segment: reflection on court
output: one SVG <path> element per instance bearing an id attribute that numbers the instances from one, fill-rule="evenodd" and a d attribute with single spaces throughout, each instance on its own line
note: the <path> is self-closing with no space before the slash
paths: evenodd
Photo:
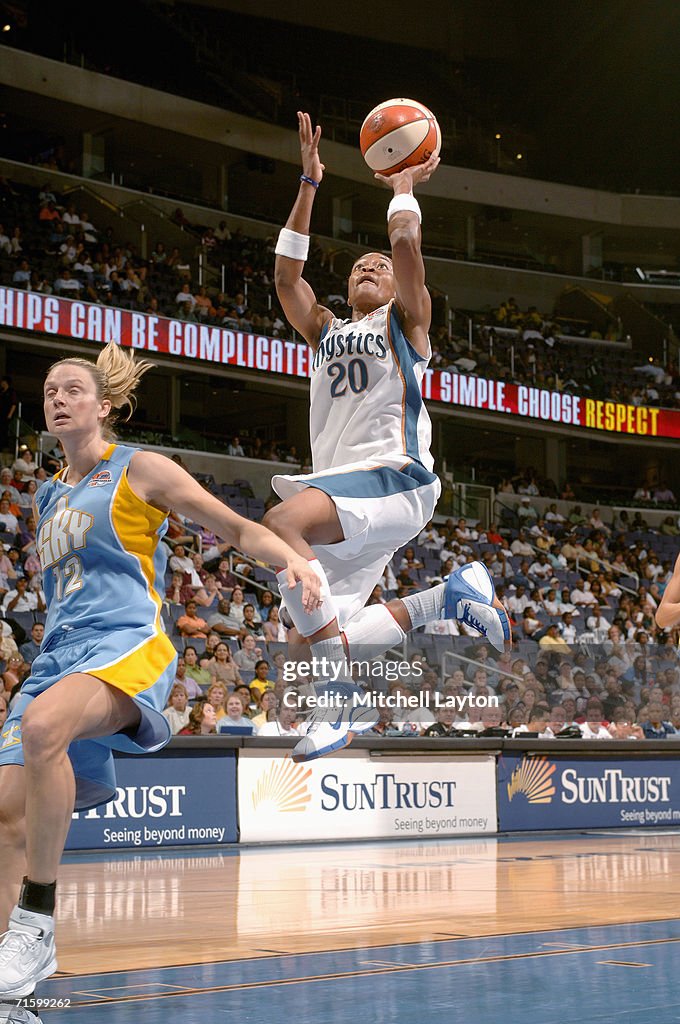
<path id="1" fill-rule="evenodd" d="M 680 945 L 680 923 L 671 916 L 677 900 L 680 836 L 672 832 L 647 833 L 631 831 L 601 835 L 454 840 L 242 848 L 238 851 L 118 855 L 115 859 L 73 857 L 63 868 L 58 934 L 61 975 L 45 985 L 42 994 L 72 998 L 71 1010 L 50 1012 L 48 1019 L 114 1024 L 136 1020 L 193 1022 L 237 1016 L 250 1022 L 304 1021 L 355 1022 L 358 1000 L 372 1021 L 412 1024 L 427 1012 L 446 1011 L 449 1020 L 476 1018 L 485 1023 L 526 1019 L 528 994 L 540 995 L 540 1024 L 584 1019 L 579 992 L 586 998 L 590 1019 L 605 1022 L 680 1021 L 680 1001 L 671 990 Z"/>

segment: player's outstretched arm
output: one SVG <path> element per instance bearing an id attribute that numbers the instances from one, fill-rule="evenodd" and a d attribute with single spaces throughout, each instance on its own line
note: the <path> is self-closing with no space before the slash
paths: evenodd
<path id="1" fill-rule="evenodd" d="M 413 197 L 413 190 L 417 184 L 427 181 L 436 169 L 440 161 L 438 156 L 433 156 L 422 164 L 407 168 L 388 177 L 377 173 L 375 177 L 393 191 L 393 199 L 388 210 L 388 233 L 392 254 L 397 303 L 402 314 L 404 330 L 414 348 L 424 357 L 428 351 L 428 334 L 431 318 L 431 300 L 425 282 L 425 269 L 421 251 L 421 222 L 418 204 Z"/>
<path id="2" fill-rule="evenodd" d="M 308 113 L 298 112 L 298 122 L 301 154 L 302 172 L 298 194 L 284 229 L 280 233 L 276 248 L 275 269 L 275 285 L 279 302 L 288 321 L 305 339 L 312 347 L 316 347 L 324 323 L 333 317 L 331 312 L 319 304 L 311 287 L 302 276 L 308 248 L 312 208 L 317 189 L 323 177 L 324 166 L 319 156 L 320 125 L 313 130 Z"/>
<path id="3" fill-rule="evenodd" d="M 187 471 L 165 456 L 152 452 L 138 452 L 132 458 L 128 473 L 129 483 L 135 493 L 146 502 L 164 511 L 172 508 L 212 531 L 219 537 L 243 553 L 278 568 L 286 568 L 289 585 L 293 589 L 299 580 L 303 588 L 303 606 L 310 612 L 321 606 L 319 578 L 307 561 L 265 527 L 239 515 L 208 492 Z"/>
<path id="4" fill-rule="evenodd" d="M 665 589 L 661 600 L 655 614 L 656 624 L 662 628 L 670 628 L 680 625 L 680 555 L 677 556 L 673 574 Z"/>

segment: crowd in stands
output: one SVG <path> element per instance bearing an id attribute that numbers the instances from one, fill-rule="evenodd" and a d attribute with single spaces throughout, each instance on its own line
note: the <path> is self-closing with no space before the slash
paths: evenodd
<path id="1" fill-rule="evenodd" d="M 92 222 L 89 211 L 52 190 L 47 182 L 39 189 L 4 180 L 0 189 L 0 282 L 18 288 L 143 312 L 274 336 L 288 334 L 273 288 L 274 234 L 266 238 L 249 237 L 239 228 L 229 229 L 224 219 L 216 227 L 191 223 L 178 207 L 169 219 L 186 234 L 186 245 L 169 247 L 157 240 L 148 258 L 143 258 L 135 245 L 123 234 L 116 238 L 112 229 L 99 230 Z M 346 308 L 339 293 L 345 283 L 330 270 L 327 256 L 319 246 L 314 246 L 310 258 L 311 282 L 324 301 Z M 197 256 L 200 250 L 217 273 L 222 289 L 200 283 Z"/>
<path id="2" fill-rule="evenodd" d="M 102 231 L 92 222 L 90 212 L 52 189 L 47 182 L 39 189 L 3 179 L 0 183 L 0 283 L 19 288 L 272 336 L 284 336 L 291 332 L 278 305 L 273 282 L 275 232 L 264 238 L 249 237 L 239 228 L 230 229 L 224 218 L 215 225 L 192 223 L 178 206 L 169 219 L 186 234 L 186 245 L 182 248 L 157 241 L 146 259 L 124 233 L 116 237 L 110 227 Z M 440 293 L 433 293 L 432 367 L 634 404 L 680 408 L 680 375 L 676 364 L 643 363 L 637 353 L 622 346 L 615 353 L 572 343 L 575 334 L 594 340 L 604 337 L 601 331 L 591 325 L 568 323 L 539 312 L 535 305 L 521 311 L 513 297 L 502 301 L 494 311 L 460 312 L 449 325 Z M 348 316 L 344 278 L 334 272 L 330 256 L 314 238 L 304 273 L 320 300 L 341 317 Z M 219 280 L 220 286 L 201 282 L 196 255 L 200 250 L 209 272 L 204 281 Z M 607 340 L 619 340 L 620 324 L 603 333 Z M 467 327 L 470 317 L 474 325 L 472 344 Z"/>
<path id="3" fill-rule="evenodd" d="M 569 480 L 565 480 L 560 487 L 553 479 L 542 477 L 534 467 L 526 467 L 512 474 L 490 482 L 503 503 L 502 495 L 520 495 L 520 503 L 516 509 L 517 521 L 528 516 L 539 518 L 539 511 L 531 506 L 527 506 L 524 498 L 540 497 L 566 501 L 576 501 L 580 498 L 578 484 L 574 487 Z M 659 479 L 653 486 L 643 480 L 638 487 L 631 490 L 628 496 L 631 503 L 637 507 L 638 511 L 629 513 L 625 508 L 617 514 L 621 527 L 647 529 L 648 525 L 640 509 L 678 509 L 678 500 L 673 490 L 665 479 Z M 660 533 L 675 537 L 677 528 L 676 520 L 669 515 L 659 529 Z M 575 520 L 581 515 L 580 506 L 578 512 L 572 510 L 570 514 Z M 556 515 L 556 507 L 552 510 L 551 515 Z"/>
<path id="4" fill-rule="evenodd" d="M 453 321 L 453 330 L 441 328 L 434 331 L 432 367 L 476 375 L 494 380 L 531 384 L 537 387 L 639 406 L 680 408 L 680 370 L 676 361 L 663 366 L 655 359 L 643 361 L 635 350 L 621 345 L 618 349 L 598 347 L 597 341 L 621 342 L 621 326 L 617 322 L 602 330 L 592 324 L 553 316 L 540 312 L 534 305 L 522 310 L 512 296 L 492 310 L 459 311 Z M 473 327 L 471 339 L 468 325 L 471 320 Z"/>
<path id="5" fill-rule="evenodd" d="M 655 623 L 655 613 L 678 553 L 679 518 L 668 516 L 668 529 L 650 529 L 639 516 L 607 515 L 595 508 L 587 517 L 576 503 L 566 517 L 553 506 L 539 516 L 528 493 L 522 498 L 519 520 L 484 524 L 463 518 L 432 522 L 388 563 L 368 603 L 379 603 L 439 584 L 455 567 L 480 558 L 493 574 L 497 593 L 510 617 L 514 649 L 499 655 L 470 628 L 452 620 L 437 620 L 409 634 L 405 650 L 373 658 L 355 673 L 357 683 L 385 698 L 374 733 L 389 736 L 521 735 L 638 738 L 680 735 L 680 629 L 662 630 Z M 290 683 L 286 634 L 279 615 L 279 597 L 273 574 L 222 542 L 206 529 L 173 513 L 164 542 L 168 557 L 164 603 L 165 626 L 178 652 L 176 676 L 165 713 L 175 734 L 299 735 L 306 726 L 305 701 L 312 679 L 301 674 Z M 14 462 L 0 469 L 0 672 L 0 717 L 4 718 L 39 651 L 44 632 L 45 602 L 30 497 L 48 472 L 25 447 Z M 206 488 L 256 520 L 265 512 L 266 499 L 240 496 L 239 489 L 196 474 Z M 382 669 L 398 653 L 410 669 L 393 683 Z M 407 699 L 423 693 L 430 694 L 415 710 Z"/>

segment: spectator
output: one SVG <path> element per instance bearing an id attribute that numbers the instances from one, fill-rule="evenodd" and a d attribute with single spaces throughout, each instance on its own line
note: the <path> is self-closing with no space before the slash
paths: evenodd
<path id="1" fill-rule="evenodd" d="M 211 675 L 208 669 L 200 666 L 196 648 L 192 645 L 187 645 L 184 649 L 185 671 L 187 677 L 195 681 L 201 688 L 201 695 L 203 692 L 203 688 L 209 686 L 211 681 Z"/>
<path id="2" fill-rule="evenodd" d="M 539 518 L 537 509 L 532 505 L 530 495 L 523 495 L 517 508 L 517 514 L 520 524 L 535 521 Z"/>
<path id="3" fill-rule="evenodd" d="M 619 706 L 614 709 L 613 715 L 609 725 L 609 730 L 613 738 L 618 740 L 631 739 L 644 739 L 645 737 L 641 726 L 633 721 L 625 706 Z"/>
<path id="4" fill-rule="evenodd" d="M 174 548 L 168 562 L 168 566 L 173 572 L 178 571 L 189 575 L 191 584 L 196 588 L 202 585 L 199 577 L 194 577 L 195 568 L 192 559 L 187 553 L 185 546 L 181 543 L 177 543 Z"/>
<path id="5" fill-rule="evenodd" d="M 592 699 L 587 702 L 585 720 L 581 725 L 581 732 L 584 739 L 603 739 L 612 740 L 612 735 L 603 718 L 603 707 L 599 700 Z"/>
<path id="6" fill-rule="evenodd" d="M 655 489 L 653 493 L 653 500 L 658 503 L 672 504 L 676 504 L 676 499 L 674 493 L 665 480 L 661 480 L 659 484 Z"/>
<path id="7" fill-rule="evenodd" d="M 0 532 L 17 536 L 19 531 L 19 525 L 17 517 L 11 511 L 9 498 L 0 498 Z"/>
<path id="8" fill-rule="evenodd" d="M 171 577 L 171 581 L 169 585 L 166 589 L 166 598 L 171 604 L 184 605 L 194 598 L 194 589 L 187 581 L 187 576 L 181 571 L 174 571 Z"/>
<path id="9" fill-rule="evenodd" d="M 264 640 L 264 635 L 261 621 L 257 619 L 254 605 L 249 602 L 243 605 L 244 611 L 244 615 L 241 630 L 242 635 L 250 634 L 254 636 L 258 639 Z"/>
<path id="10" fill-rule="evenodd" d="M 244 616 L 244 608 L 245 604 L 243 591 L 242 587 L 238 586 L 233 587 L 231 598 L 230 613 L 233 618 L 237 619 L 242 628 Z"/>
<path id="11" fill-rule="evenodd" d="M 435 709 L 435 722 L 427 727 L 422 734 L 425 737 L 456 737 L 457 731 L 454 723 L 456 713 L 454 704 L 449 705 L 445 703 Z"/>
<path id="12" fill-rule="evenodd" d="M 186 688 L 189 699 L 192 700 L 203 697 L 203 691 L 197 681 L 193 677 L 186 675 L 186 663 L 183 655 L 179 653 L 177 661 L 174 683 L 180 683 Z"/>
<path id="13" fill-rule="evenodd" d="M 228 695 L 228 690 L 226 685 L 222 681 L 214 680 L 211 683 L 207 691 L 206 697 L 215 709 L 216 715 L 216 721 L 218 722 L 227 715 L 226 706 Z"/>
<path id="14" fill-rule="evenodd" d="M 246 634 L 241 641 L 241 649 L 232 656 L 235 663 L 240 670 L 254 673 L 256 664 L 262 657 L 262 649 L 257 645 L 255 637 L 250 634 Z"/>
<path id="15" fill-rule="evenodd" d="M 7 375 L 0 377 L 0 451 L 7 450 L 11 425 L 17 410 L 18 401 L 17 394 L 12 384 L 12 378 Z M 3 487 L 7 486 L 7 482 L 0 477 L 0 482 Z"/>
<path id="16" fill-rule="evenodd" d="M 267 618 L 262 627 L 264 639 L 267 643 L 272 642 L 286 642 L 287 638 L 287 631 L 280 619 L 278 606 L 274 605 L 269 610 Z"/>
<path id="17" fill-rule="evenodd" d="M 46 608 L 45 597 L 41 590 L 36 591 L 28 588 L 28 581 L 24 576 L 15 580 L 15 588 L 7 592 L 4 596 L 2 606 L 5 617 L 10 619 L 14 612 L 18 613 L 23 612 L 36 611 L 45 612 Z"/>
<path id="18" fill-rule="evenodd" d="M 179 731 L 178 735 L 209 735 L 216 734 L 216 717 L 215 710 L 207 700 L 196 701 L 190 712 L 188 724 Z"/>
<path id="19" fill-rule="evenodd" d="M 31 628 L 31 639 L 24 643 L 20 648 L 20 652 L 25 662 L 30 666 L 35 659 L 39 654 L 45 630 L 43 622 L 34 622 Z"/>
<path id="20" fill-rule="evenodd" d="M 33 452 L 26 444 L 22 444 L 19 449 L 19 453 L 17 458 L 12 465 L 12 470 L 15 480 L 22 484 L 26 484 L 29 480 L 34 479 L 38 467 L 34 459 Z"/>
<path id="21" fill-rule="evenodd" d="M 651 699 L 647 709 L 647 719 L 641 723 L 642 730 L 645 738 L 654 739 L 664 739 L 670 735 L 675 735 L 676 731 L 672 723 L 663 717 L 664 711 L 662 703 L 658 701 L 651 702 Z"/>
<path id="22" fill-rule="evenodd" d="M 213 658 L 209 661 L 207 666 L 211 679 L 211 683 L 220 682 L 233 689 L 235 686 L 240 685 L 243 681 L 238 670 L 237 666 L 233 660 L 231 650 L 227 644 L 221 641 L 216 645 Z"/>
<path id="23" fill-rule="evenodd" d="M 257 736 L 299 736 L 298 715 L 297 709 L 293 707 L 289 707 L 283 702 L 278 711 L 277 717 L 269 720 L 257 729 Z"/>
<path id="24" fill-rule="evenodd" d="M 75 276 L 69 267 L 65 267 L 57 278 L 53 282 L 52 286 L 54 294 L 58 296 L 77 299 L 80 298 L 83 290 L 83 284 L 79 278 Z"/>
<path id="25" fill-rule="evenodd" d="M 21 685 L 28 669 L 21 655 L 17 652 L 10 654 L 7 660 L 5 669 L 2 675 L 6 700 L 10 699 L 15 688 Z"/>
<path id="26" fill-rule="evenodd" d="M 172 734 L 175 735 L 188 726 L 190 715 L 190 709 L 188 705 L 189 697 L 186 687 L 181 683 L 175 683 L 172 687 L 170 693 L 167 706 L 162 713 L 166 717 L 171 727 Z"/>
<path id="27" fill-rule="evenodd" d="M 206 639 L 207 637 L 208 623 L 197 614 L 197 605 L 196 600 L 192 598 L 185 603 L 185 614 L 181 616 L 177 619 L 176 626 L 179 633 L 183 638 Z"/>
<path id="28" fill-rule="evenodd" d="M 12 276 L 12 282 L 15 287 L 22 289 L 28 289 L 31 277 L 31 268 L 27 258 L 22 258 Z"/>
<path id="29" fill-rule="evenodd" d="M 547 627 L 545 632 L 538 642 L 540 647 L 549 649 L 551 651 L 567 654 L 570 654 L 570 648 L 563 638 L 559 634 L 559 628 L 557 623 L 550 623 Z"/>
<path id="30" fill-rule="evenodd" d="M 255 663 L 254 677 L 250 684 L 250 690 L 252 695 L 259 700 L 261 693 L 268 689 L 273 688 L 274 682 L 270 679 L 271 667 L 266 659 L 262 658 Z"/>
<path id="31" fill-rule="evenodd" d="M 194 308 L 196 315 L 200 321 L 206 321 L 214 312 L 214 308 L 205 286 L 202 284 L 194 295 L 195 304 Z"/>
<path id="32" fill-rule="evenodd" d="M 238 695 L 233 694 L 228 697 L 226 704 L 226 713 L 219 725 L 218 731 L 221 733 L 228 733 L 234 729 L 241 733 L 246 730 L 251 735 L 254 731 L 253 722 L 248 718 L 244 716 L 244 710 L 242 701 Z"/>
<path id="33" fill-rule="evenodd" d="M 209 627 L 221 636 L 226 636 L 241 637 L 242 621 L 231 614 L 231 603 L 227 598 L 223 598 L 218 601 L 217 607 L 217 611 L 210 615 L 208 622 Z"/>
<path id="34" fill-rule="evenodd" d="M 191 290 L 191 283 L 185 280 L 175 298 L 175 302 L 178 315 L 189 318 L 192 317 L 196 306 L 196 299 Z"/>
<path id="35" fill-rule="evenodd" d="M 271 711 L 275 712 L 278 704 L 278 699 L 273 689 L 265 689 L 260 696 L 259 707 L 259 713 L 252 718 L 252 723 L 255 730 L 258 734 L 261 728 L 268 720 L 268 713 Z"/>

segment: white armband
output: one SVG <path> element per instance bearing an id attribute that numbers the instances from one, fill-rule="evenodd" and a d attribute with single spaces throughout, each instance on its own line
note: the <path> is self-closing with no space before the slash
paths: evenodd
<path id="1" fill-rule="evenodd" d="M 275 254 L 285 256 L 292 259 L 306 261 L 308 256 L 310 240 L 308 236 L 283 227 L 280 231 L 275 249 Z"/>
<path id="2" fill-rule="evenodd" d="M 388 207 L 387 214 L 387 218 L 388 222 L 393 215 L 399 212 L 408 211 L 416 214 L 420 223 L 422 224 L 422 213 L 418 202 L 412 193 L 398 194 L 393 197 Z"/>

